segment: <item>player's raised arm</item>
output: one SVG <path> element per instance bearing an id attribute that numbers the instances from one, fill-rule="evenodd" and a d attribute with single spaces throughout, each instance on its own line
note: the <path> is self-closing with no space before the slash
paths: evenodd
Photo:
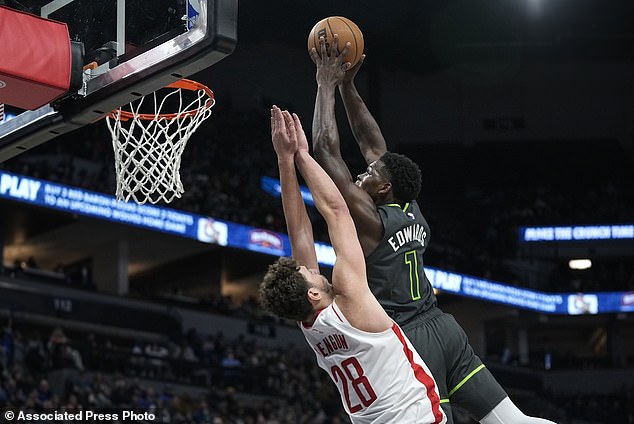
<path id="1" fill-rule="evenodd" d="M 315 63 L 317 70 L 316 77 L 318 86 L 313 119 L 313 150 L 316 160 L 332 179 L 345 199 L 352 215 L 359 234 L 361 244 L 366 254 L 372 251 L 383 234 L 383 227 L 373 199 L 353 181 L 351 174 L 341 155 L 339 135 L 335 115 L 335 93 L 337 84 L 341 81 L 350 63 L 343 63 L 343 57 L 347 51 L 347 45 L 339 55 L 338 48 L 338 38 L 335 34 L 332 47 L 329 52 L 322 37 L 319 44 L 320 55 L 315 49 L 311 50 L 311 57 Z"/>
<path id="2" fill-rule="evenodd" d="M 341 190 L 345 190 L 346 186 L 353 183 L 352 176 L 343 159 L 340 152 L 340 139 L 335 114 L 335 96 L 336 86 L 343 76 L 350 63 L 343 63 L 342 58 L 347 51 L 347 45 L 340 55 L 338 51 L 338 37 L 335 35 L 330 51 L 328 51 L 324 38 L 320 36 L 319 43 L 319 54 L 315 48 L 310 51 L 311 57 L 317 66 L 316 78 L 317 82 L 317 93 L 313 119 L 312 132 L 313 149 L 315 157 Z"/>
<path id="3" fill-rule="evenodd" d="M 304 202 L 301 196 L 300 190 L 295 169 L 294 156 L 299 148 L 307 151 L 307 144 L 304 140 L 300 148 L 296 135 L 291 138 L 282 112 L 276 105 L 271 108 L 271 134 L 273 146 L 277 155 L 281 190 L 282 203 L 293 256 L 299 263 L 310 269 L 318 269 L 318 264 L 314 244 L 312 225 L 308 216 Z"/>
<path id="4" fill-rule="evenodd" d="M 352 68 L 348 70 L 338 86 L 350 125 L 353 134 L 358 144 L 362 154 L 368 164 L 377 160 L 387 151 L 386 143 L 379 126 L 367 107 L 355 86 L 354 79 L 363 63 L 366 55 L 362 55 L 360 61 Z"/>
<path id="5" fill-rule="evenodd" d="M 312 194 L 315 205 L 327 224 L 331 243 L 337 256 L 336 262 L 333 272 L 333 284 L 339 294 L 352 296 L 361 292 L 369 292 L 366 279 L 364 255 L 357 237 L 355 226 L 345 201 L 334 182 L 323 169 L 310 155 L 307 150 L 299 149 L 295 156 L 295 161 Z M 303 131 L 298 115 L 293 115 L 292 119 L 286 121 L 292 138 L 294 133 L 302 135 Z"/>

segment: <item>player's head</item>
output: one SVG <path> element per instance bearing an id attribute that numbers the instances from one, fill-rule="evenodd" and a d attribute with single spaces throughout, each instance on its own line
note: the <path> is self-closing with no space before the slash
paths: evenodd
<path id="1" fill-rule="evenodd" d="M 299 265 L 294 259 L 282 257 L 270 266 L 259 288 L 260 300 L 263 308 L 282 318 L 298 321 L 308 320 L 314 313 L 317 305 L 324 306 L 331 303 L 334 297 L 331 285 L 323 275 Z"/>
<path id="2" fill-rule="evenodd" d="M 418 197 L 421 187 L 421 171 L 417 164 L 407 157 L 403 155 L 390 152 L 386 152 L 377 160 L 368 165 L 366 172 L 358 176 L 356 184 L 362 188 L 371 195 L 376 204 L 380 204 L 385 201 L 404 202 L 410 202 Z"/>

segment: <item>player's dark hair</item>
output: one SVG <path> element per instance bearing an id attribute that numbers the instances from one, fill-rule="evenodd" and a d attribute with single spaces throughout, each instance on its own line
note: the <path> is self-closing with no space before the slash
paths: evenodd
<path id="1" fill-rule="evenodd" d="M 313 307 L 307 297 L 308 284 L 305 278 L 298 270 L 299 264 L 293 259 L 285 257 L 280 257 L 274 264 L 270 265 L 259 288 L 260 302 L 262 307 L 271 312 L 279 317 L 299 321 L 305 320 L 313 312 Z"/>
<path id="2" fill-rule="evenodd" d="M 388 174 L 387 176 L 392 184 L 392 190 L 396 201 L 403 202 L 409 202 L 416 199 L 420 193 L 422 177 L 421 171 L 417 164 L 404 155 L 391 152 L 385 152 L 379 160 L 384 164 Z"/>

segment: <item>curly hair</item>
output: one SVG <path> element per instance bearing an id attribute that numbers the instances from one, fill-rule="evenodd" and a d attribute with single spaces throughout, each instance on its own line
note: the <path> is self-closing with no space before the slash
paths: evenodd
<path id="1" fill-rule="evenodd" d="M 384 164 L 385 168 L 389 174 L 388 177 L 391 183 L 395 200 L 402 202 L 408 202 L 416 199 L 420 193 L 422 181 L 422 174 L 418 165 L 409 158 L 401 154 L 390 152 L 385 152 L 379 160 Z"/>
<path id="2" fill-rule="evenodd" d="M 263 308 L 271 312 L 279 317 L 299 321 L 305 320 L 313 311 L 313 307 L 307 298 L 307 291 L 309 287 L 305 278 L 298 270 L 298 263 L 293 259 L 285 257 L 280 257 L 274 264 L 270 265 L 259 288 L 260 302 Z"/>

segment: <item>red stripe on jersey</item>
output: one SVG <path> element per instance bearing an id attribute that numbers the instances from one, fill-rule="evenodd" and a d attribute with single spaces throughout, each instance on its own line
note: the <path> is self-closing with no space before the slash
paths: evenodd
<path id="1" fill-rule="evenodd" d="M 337 312 L 336 308 L 331 304 L 332 309 L 335 314 L 339 320 L 343 323 L 344 322 Z"/>
<path id="2" fill-rule="evenodd" d="M 425 387 L 432 406 L 432 411 L 435 418 L 434 424 L 441 423 L 443 418 L 443 413 L 440 408 L 440 400 L 435 390 L 435 382 L 431 376 L 427 374 L 422 366 L 414 362 L 413 353 L 407 344 L 404 336 L 399 326 L 394 322 L 392 329 L 400 341 L 403 346 L 403 350 L 414 372 L 416 379 L 424 385 Z"/>

